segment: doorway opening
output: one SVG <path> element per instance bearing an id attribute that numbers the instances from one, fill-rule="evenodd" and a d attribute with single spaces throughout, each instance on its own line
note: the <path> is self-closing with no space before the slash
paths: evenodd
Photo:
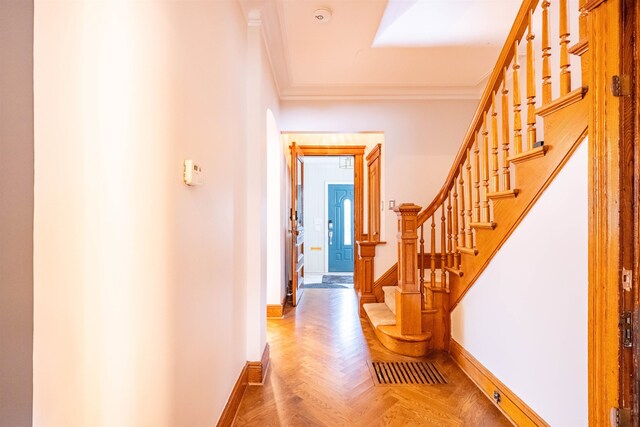
<path id="1" fill-rule="evenodd" d="M 366 146 L 313 146 L 299 145 L 292 141 L 291 148 L 291 209 L 290 213 L 291 227 L 291 278 L 289 291 L 292 305 L 297 306 L 305 288 L 340 287 L 357 289 L 359 274 L 358 267 L 357 242 L 363 239 L 364 207 L 364 196 L 363 163 Z"/>
<path id="2" fill-rule="evenodd" d="M 355 190 L 354 185 L 354 156 L 305 156 L 303 203 L 304 222 L 306 229 L 304 236 L 305 260 L 304 288 L 353 288 L 353 277 L 356 249 L 354 220 L 355 222 L 354 207 Z"/>

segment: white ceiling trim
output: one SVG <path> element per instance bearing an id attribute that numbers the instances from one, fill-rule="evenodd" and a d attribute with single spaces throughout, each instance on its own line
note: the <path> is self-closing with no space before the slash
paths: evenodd
<path id="1" fill-rule="evenodd" d="M 397 88 L 385 88 L 370 86 L 362 88 L 356 87 L 328 87 L 306 88 L 302 90 L 298 88 L 291 88 L 281 91 L 280 96 L 280 100 L 441 100 L 445 99 L 476 100 L 481 97 L 484 85 L 481 87 L 475 87 L 445 88 L 441 87 L 427 88 L 413 88 L 409 87 Z"/>
<path id="2" fill-rule="evenodd" d="M 475 86 L 441 86 L 427 87 L 423 86 L 397 85 L 386 86 L 362 84 L 341 86 L 335 85 L 301 85 L 292 83 L 292 72 L 286 40 L 288 36 L 284 22 L 284 12 L 281 0 L 238 0 L 246 16 L 248 25 L 259 25 L 267 57 L 272 73 L 277 92 L 280 100 L 431 100 L 445 100 L 449 99 L 468 100 L 475 100 L 481 97 L 490 72 L 483 76 Z"/>

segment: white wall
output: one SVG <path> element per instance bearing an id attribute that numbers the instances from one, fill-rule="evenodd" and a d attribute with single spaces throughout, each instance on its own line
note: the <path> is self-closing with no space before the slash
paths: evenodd
<path id="1" fill-rule="evenodd" d="M 588 145 L 586 139 L 492 260 L 487 268 L 452 313 L 452 337 L 466 349 L 527 404 L 552 426 L 588 426 L 587 377 L 588 203 Z"/>
<path id="2" fill-rule="evenodd" d="M 245 265 L 247 327 L 246 331 L 247 359 L 251 361 L 260 361 L 266 342 L 266 315 L 267 293 L 276 301 L 270 303 L 281 303 L 284 295 L 284 282 L 278 290 L 278 279 L 272 280 L 268 291 L 267 285 L 268 261 L 268 251 L 279 252 L 283 258 L 282 248 L 277 246 L 275 236 L 271 234 L 272 241 L 270 246 L 268 239 L 268 191 L 267 191 L 269 142 L 273 143 L 273 135 L 269 136 L 266 117 L 267 109 L 272 111 L 277 127 L 279 118 L 279 100 L 262 37 L 260 13 L 251 13 L 247 32 L 246 95 L 247 114 L 246 129 L 246 142 L 244 151 L 237 153 L 236 164 L 241 164 L 244 159 L 246 185 L 244 222 L 246 226 L 241 232 L 246 245 Z M 278 165 L 269 165 L 280 169 L 280 175 L 284 188 L 284 164 Z M 284 154 L 280 151 L 276 156 L 283 159 Z M 284 259 L 280 258 L 280 266 L 284 265 Z M 279 233 L 284 233 L 284 229 L 280 228 Z M 284 195 L 281 190 L 279 197 Z M 278 302 L 278 292 L 281 295 Z"/>
<path id="3" fill-rule="evenodd" d="M 34 426 L 202 426 L 215 424 L 246 360 L 253 360 L 265 338 L 264 323 L 249 316 L 250 291 L 264 304 L 265 287 L 264 274 L 247 290 L 247 220 L 256 216 L 262 225 L 264 210 L 248 212 L 248 174 L 242 153 L 262 150 L 266 144 L 266 104 L 273 102 L 273 83 L 266 64 L 249 75 L 247 63 L 263 53 L 249 50 L 248 25 L 236 1 L 190 2 L 113 2 L 36 0 L 34 57 L 35 113 L 34 318 Z M 187 188 L 182 182 L 182 161 L 192 157 L 204 167 L 205 185 Z M 248 140 L 247 127 L 256 116 L 249 115 L 247 99 L 254 99 L 261 126 L 259 138 Z M 244 96 L 250 84 L 259 92 Z M 258 208 L 263 209 L 263 195 L 258 193 Z M 278 116 L 277 99 L 271 109 Z M 249 341 L 247 330 L 256 332 Z"/>
<path id="4" fill-rule="evenodd" d="M 267 165 L 267 226 L 267 272 L 266 276 L 267 286 L 267 304 L 282 304 L 286 291 L 285 249 L 286 241 L 286 231 L 288 224 L 287 201 L 286 197 L 287 171 L 287 166 L 284 148 L 274 115 L 270 109 L 266 113 L 267 127 L 267 153 L 266 157 Z"/>
<path id="5" fill-rule="evenodd" d="M 390 198 L 398 203 L 410 202 L 425 206 L 429 204 L 442 186 L 457 151 L 461 143 L 477 104 L 475 100 L 417 100 L 413 101 L 282 101 L 280 127 L 286 131 L 307 132 L 346 132 L 379 131 L 384 132 L 381 191 L 386 208 Z M 377 248 L 375 267 L 376 279 L 398 260 L 396 241 L 397 218 L 394 212 L 385 209 L 381 215 L 382 237 L 388 243 Z"/>
<path id="6" fill-rule="evenodd" d="M 32 421 L 32 402 L 33 302 L 33 138 L 33 0 L 2 0 L 0 4 L 0 88 L 0 424 L 8 426 L 29 426 Z"/>
<path id="7" fill-rule="evenodd" d="M 339 168 L 339 157 L 305 157 L 304 176 L 304 220 L 305 232 L 304 237 L 305 259 L 305 273 L 322 273 L 327 271 L 326 266 L 327 248 L 326 243 L 327 227 L 326 220 L 327 216 L 326 205 L 327 196 L 326 191 L 326 183 L 336 183 L 353 184 L 354 178 L 354 169 Z M 312 248 L 322 248 L 319 250 L 312 250 Z"/>

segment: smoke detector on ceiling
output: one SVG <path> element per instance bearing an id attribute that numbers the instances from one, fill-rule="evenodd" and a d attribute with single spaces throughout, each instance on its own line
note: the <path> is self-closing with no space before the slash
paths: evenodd
<path id="1" fill-rule="evenodd" d="M 331 11 L 327 8 L 321 8 L 314 11 L 313 16 L 315 21 L 321 23 L 325 23 L 330 21 L 332 16 L 332 15 Z"/>

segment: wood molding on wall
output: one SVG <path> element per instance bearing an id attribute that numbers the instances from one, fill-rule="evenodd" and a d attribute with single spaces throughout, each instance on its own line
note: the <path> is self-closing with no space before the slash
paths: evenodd
<path id="1" fill-rule="evenodd" d="M 300 145 L 298 146 L 303 156 L 354 156 L 354 241 L 363 241 L 364 223 L 364 153 L 367 147 L 363 145 Z M 354 288 L 359 289 L 361 281 L 361 267 L 358 253 L 354 253 Z"/>
<path id="2" fill-rule="evenodd" d="M 285 296 L 280 304 L 268 304 L 267 307 L 267 315 L 266 313 L 267 318 L 282 318 L 284 314 L 284 308 L 286 304 L 286 298 L 287 300 L 286 294 Z"/>
<path id="3" fill-rule="evenodd" d="M 217 424 L 218 427 L 228 427 L 232 426 L 235 417 L 243 396 L 248 384 L 248 366 L 246 363 L 242 369 L 223 411 Z"/>
<path id="4" fill-rule="evenodd" d="M 588 345 L 589 424 L 598 426 L 609 425 L 610 410 L 619 406 L 620 388 L 620 348 L 619 317 L 621 253 L 620 208 L 621 195 L 620 108 L 620 98 L 612 95 L 611 84 L 613 76 L 620 74 L 620 0 L 608 0 L 603 2 L 597 1 L 582 2 L 582 9 L 587 12 L 587 34 L 589 38 L 589 49 L 584 55 L 586 81 L 589 86 L 590 109 L 589 138 L 589 251 Z"/>
<path id="5" fill-rule="evenodd" d="M 247 362 L 248 374 L 248 383 L 251 385 L 262 385 L 266 376 L 270 362 L 270 348 L 269 343 L 266 343 L 262 356 L 260 361 L 255 361 Z"/>
<path id="6" fill-rule="evenodd" d="M 283 316 L 284 308 L 282 304 L 268 304 L 267 307 L 267 318 L 280 318 Z"/>
<path id="7" fill-rule="evenodd" d="M 254 362 L 247 362 L 244 366 L 236 382 L 218 422 L 216 427 L 228 427 L 232 426 L 243 396 L 248 385 L 263 385 L 270 362 L 270 350 L 269 343 L 266 344 L 260 361 Z"/>
<path id="8" fill-rule="evenodd" d="M 380 225 L 381 215 L 380 213 L 381 209 L 380 205 L 381 197 L 381 150 L 382 144 L 377 144 L 366 157 L 368 178 L 368 198 L 367 202 L 368 220 L 368 234 L 371 241 L 376 242 L 380 241 L 380 233 L 381 229 Z"/>
<path id="9" fill-rule="evenodd" d="M 467 375 L 500 410 L 517 426 L 547 426 L 549 425 L 513 392 L 457 342 L 451 338 L 450 347 L 450 354 L 453 359 Z M 494 398 L 494 392 L 499 392 L 500 398 L 499 404 Z"/>

